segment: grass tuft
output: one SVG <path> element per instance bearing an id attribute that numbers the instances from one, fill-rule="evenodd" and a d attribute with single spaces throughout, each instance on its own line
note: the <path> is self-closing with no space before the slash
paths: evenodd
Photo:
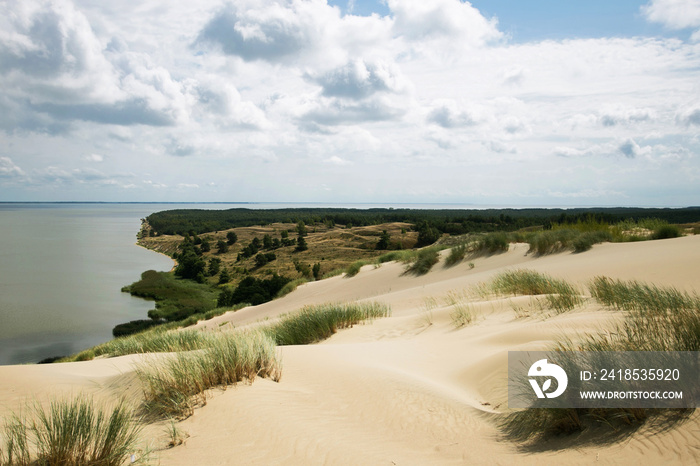
<path id="1" fill-rule="evenodd" d="M 210 334 L 207 338 L 207 346 L 200 351 L 182 352 L 155 363 L 143 364 L 138 367 L 136 372 L 144 387 L 144 413 L 152 418 L 173 418 L 179 419 L 191 416 L 195 407 L 206 403 L 206 390 L 218 386 L 233 385 L 243 380 L 251 382 L 258 376 L 279 380 L 281 367 L 274 340 L 261 331 Z"/>
<path id="2" fill-rule="evenodd" d="M 589 286 L 592 296 L 600 303 L 627 313 L 625 320 L 610 331 L 587 335 L 577 344 L 567 341 L 557 344 L 556 351 L 700 351 L 700 297 L 672 288 L 663 288 L 634 281 L 627 282 L 603 277 L 595 277 Z M 686 418 L 695 410 L 689 409 L 602 408 L 594 409 L 575 408 L 563 409 L 548 409 L 539 408 L 520 411 L 506 416 L 500 427 L 512 438 L 519 441 L 538 440 L 551 435 L 572 433 L 597 425 L 607 425 L 617 430 L 621 427 L 639 427 L 652 418 L 660 419 L 667 427 Z"/>
<path id="3" fill-rule="evenodd" d="M 95 407 L 90 399 L 82 397 L 73 400 L 57 399 L 51 401 L 47 410 L 37 403 L 31 411 L 31 418 L 22 418 L 15 415 L 4 428 L 5 447 L 0 452 L 0 464 L 17 465 L 39 464 L 54 465 L 77 465 L 90 464 L 110 466 L 123 464 L 127 458 L 138 450 L 139 435 L 141 427 L 123 401 L 118 404 L 109 411 L 107 408 Z"/>
<path id="4" fill-rule="evenodd" d="M 365 320 L 383 317 L 390 315 L 390 308 L 384 304 L 373 302 L 371 303 L 336 304 L 327 304 L 305 307 L 300 312 L 283 317 L 280 321 L 264 330 L 279 345 L 296 345 L 309 344 L 328 338 L 340 329 L 347 328 Z"/>
<path id="5" fill-rule="evenodd" d="M 419 251 L 414 261 L 406 268 L 406 273 L 417 275 L 424 275 L 428 273 L 434 265 L 439 262 L 439 253 L 440 247 L 428 247 Z"/>
<path id="6" fill-rule="evenodd" d="M 553 278 L 546 275 L 534 271 L 524 270 L 516 270 L 502 273 L 495 278 L 491 285 L 492 290 L 497 294 L 528 295 L 544 295 L 547 306 L 555 310 L 560 313 L 571 310 L 583 303 L 583 299 L 574 286 L 565 281 Z"/>

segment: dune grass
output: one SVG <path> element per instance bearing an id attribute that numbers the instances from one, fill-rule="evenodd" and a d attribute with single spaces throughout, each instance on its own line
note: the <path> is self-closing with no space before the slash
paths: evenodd
<path id="1" fill-rule="evenodd" d="M 29 409 L 30 417 L 22 417 L 15 415 L 4 425 L 3 435 L 4 441 L 0 451 L 0 464 L 5 465 L 121 465 L 133 454 L 139 452 L 139 437 L 141 426 L 123 401 L 110 409 L 97 406 L 88 398 L 80 397 L 72 400 L 56 399 L 51 401 L 47 410 L 37 403 Z"/>
<path id="2" fill-rule="evenodd" d="M 280 321 L 264 330 L 278 345 L 299 345 L 312 343 L 326 339 L 341 329 L 351 327 L 356 324 L 366 320 L 383 317 L 390 315 L 390 308 L 385 304 L 373 302 L 368 303 L 334 304 L 332 303 L 305 307 L 299 312 L 283 317 Z"/>
<path id="3" fill-rule="evenodd" d="M 439 251 L 443 249 L 441 246 L 430 246 L 422 249 L 418 251 L 413 260 L 406 268 L 405 273 L 416 275 L 425 275 L 431 270 L 433 266 L 439 262 Z"/>
<path id="4" fill-rule="evenodd" d="M 586 335 L 577 343 L 567 340 L 558 343 L 554 349 L 558 351 L 700 351 L 700 297 L 672 288 L 664 288 L 633 281 L 614 280 L 606 277 L 595 277 L 589 285 L 592 296 L 600 303 L 627 313 L 625 319 L 609 331 Z M 538 408 L 519 411 L 506 416 L 500 426 L 508 436 L 518 441 L 538 440 L 552 435 L 573 433 L 595 426 L 608 426 L 616 430 L 622 427 L 639 427 L 652 418 L 661 420 L 666 428 L 685 419 L 695 410 L 688 409 L 603 408 L 593 409 L 584 408 L 552 409 Z"/>
<path id="5" fill-rule="evenodd" d="M 280 291 L 279 291 L 275 297 L 275 299 L 281 298 L 294 291 L 298 286 L 309 282 L 310 281 L 307 277 L 303 277 L 291 281 L 284 285 Z"/>
<path id="6" fill-rule="evenodd" d="M 564 280 L 556 279 L 544 274 L 528 270 L 515 270 L 501 273 L 495 277 L 491 285 L 491 290 L 497 294 L 506 295 L 543 295 L 545 300 L 545 306 L 555 310 L 559 313 L 569 311 L 583 304 L 584 300 L 576 288 Z"/>
<path id="7" fill-rule="evenodd" d="M 659 287 L 638 282 L 614 280 L 604 277 L 595 277 L 590 285 L 591 293 L 594 298 L 605 305 L 628 312 L 626 319 L 611 332 L 588 336 L 583 345 L 587 350 L 606 351 L 700 351 L 700 296 L 668 287 Z"/>
<path id="8" fill-rule="evenodd" d="M 665 221 L 658 219 L 648 218 L 637 220 L 627 220 L 612 224 L 591 219 L 575 223 L 553 224 L 546 230 L 530 233 L 525 237 L 530 246 L 528 253 L 543 255 L 569 250 L 578 253 L 591 249 L 593 245 L 604 242 L 624 242 L 675 238 L 683 235 L 682 229 L 676 225 L 672 225 Z"/>
<path id="9" fill-rule="evenodd" d="M 188 333 L 185 346 L 174 355 L 165 357 L 156 361 L 151 360 L 138 366 L 137 374 L 144 387 L 144 414 L 151 418 L 185 418 L 193 414 L 195 408 L 206 403 L 208 388 L 225 387 L 246 380 L 250 383 L 258 376 L 279 380 L 281 376 L 281 365 L 276 345 L 297 345 L 313 343 L 328 338 L 340 329 L 349 327 L 364 320 L 387 316 L 390 312 L 389 307 L 379 303 L 355 303 L 350 304 L 329 304 L 305 307 L 299 312 L 284 317 L 275 324 L 255 330 L 217 333 L 210 333 L 186 331 L 176 333 Z M 161 348 L 172 343 L 167 339 L 153 346 Z"/>
<path id="10" fill-rule="evenodd" d="M 147 416 L 157 418 L 185 418 L 192 414 L 195 407 L 206 403 L 206 390 L 218 386 L 223 387 L 247 380 L 251 383 L 258 376 L 279 380 L 281 373 L 281 365 L 274 340 L 263 331 L 253 331 L 210 334 L 207 339 L 207 346 L 199 351 L 181 352 L 156 362 L 151 361 L 138 366 L 136 372 L 144 387 L 144 412 Z"/>
<path id="11" fill-rule="evenodd" d="M 369 262 L 365 260 L 359 260 L 350 264 L 345 270 L 345 278 L 349 278 L 353 277 L 358 274 L 363 266 L 369 264 Z"/>
<path id="12" fill-rule="evenodd" d="M 452 306 L 452 309 L 450 313 L 450 317 L 455 328 L 460 328 L 465 326 L 471 323 L 474 319 L 474 314 L 470 306 L 464 303 L 457 303 Z"/>

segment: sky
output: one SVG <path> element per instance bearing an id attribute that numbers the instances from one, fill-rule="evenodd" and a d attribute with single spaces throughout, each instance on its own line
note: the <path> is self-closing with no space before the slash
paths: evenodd
<path id="1" fill-rule="evenodd" d="M 132 0 L 99 3 L 89 0 L 0 0 L 0 201 L 309 202 L 334 203 L 438 203 L 511 206 L 700 206 L 700 0 L 590 1 L 520 0 L 199 0 L 195 2 Z"/>

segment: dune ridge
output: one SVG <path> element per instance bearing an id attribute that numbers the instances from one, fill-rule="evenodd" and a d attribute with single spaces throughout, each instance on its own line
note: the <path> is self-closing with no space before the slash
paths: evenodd
<path id="1" fill-rule="evenodd" d="M 392 316 L 341 331 L 325 341 L 314 345 L 281 347 L 282 377 L 279 382 L 258 378 L 253 384 L 212 391 L 206 405 L 177 426 L 189 435 L 184 444 L 168 450 L 162 423 L 145 427 L 162 464 L 504 464 L 581 463 L 620 464 L 697 464 L 700 460 L 700 416 L 696 412 L 685 422 L 663 433 L 644 427 L 625 440 L 613 443 L 578 444 L 568 439 L 552 439 L 533 449 L 524 449 L 504 438 L 495 423 L 507 409 L 507 351 L 512 350 L 538 350 L 547 348 L 563 336 L 572 337 L 607 326 L 621 315 L 590 300 L 575 310 L 558 315 L 541 309 L 533 297 L 481 296 L 474 290 L 504 270 L 529 269 L 567 280 L 587 295 L 586 284 L 595 276 L 647 282 L 692 292 L 700 290 L 700 236 L 636 243 L 601 244 L 582 254 L 561 253 L 538 258 L 526 254 L 528 245 L 514 244 L 507 253 L 470 259 L 446 269 L 442 260 L 425 276 L 404 275 L 404 264 L 394 263 L 365 267 L 353 278 L 336 277 L 302 285 L 287 297 L 199 323 L 195 328 L 208 332 L 245 327 L 310 305 L 329 302 L 376 301 L 392 306 Z M 133 355 L 116 358 L 45 366 L 0 366 L 0 416 L 17 409 L 29 398 L 43 400 L 51 394 L 88 393 L 98 398 L 115 399 L 125 395 L 136 404 L 143 398 L 133 368 L 144 356 Z M 460 296 L 473 315 L 472 323 L 456 329 L 449 314 L 454 310 L 449 297 Z"/>

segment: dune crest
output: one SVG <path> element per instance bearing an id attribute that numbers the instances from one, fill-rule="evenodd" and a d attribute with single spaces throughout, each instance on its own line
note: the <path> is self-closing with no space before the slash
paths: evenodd
<path id="1" fill-rule="evenodd" d="M 306 284 L 284 298 L 215 318 L 197 325 L 203 331 L 241 327 L 297 310 L 305 305 L 329 302 L 378 301 L 392 306 L 392 316 L 343 330 L 321 344 L 282 347 L 283 372 L 280 383 L 258 378 L 252 385 L 239 385 L 224 391 L 214 390 L 206 406 L 177 426 L 190 435 L 182 446 L 158 452 L 161 464 L 500 464 L 584 463 L 617 464 L 697 464 L 700 460 L 700 417 L 696 412 L 687 421 L 666 432 L 654 432 L 644 427 L 621 443 L 572 445 L 568 439 L 552 439 L 537 449 L 525 451 L 503 438 L 495 423 L 507 409 L 507 351 L 545 349 L 564 335 L 575 339 L 580 333 L 605 327 L 621 316 L 590 300 L 575 310 L 560 314 L 544 310 L 534 297 L 479 296 L 478 286 L 504 270 L 530 269 L 572 282 L 587 295 L 586 284 L 596 275 L 676 287 L 688 291 L 699 291 L 700 237 L 692 236 L 669 240 L 598 245 L 584 254 L 564 253 L 541 257 L 526 255 L 527 245 L 515 244 L 504 254 L 470 259 L 447 269 L 441 260 L 427 276 L 404 275 L 404 266 L 396 263 L 365 267 L 353 278 L 338 277 Z M 57 365 L 0 367 L 0 414 L 4 415 L 30 397 L 42 399 L 49 394 L 87 392 L 110 400 L 126 394 L 134 400 L 140 395 L 132 366 L 141 356 L 133 356 Z M 452 316 L 458 303 L 470 312 L 472 322 L 457 329 Z M 165 436 L 157 423 L 146 428 L 156 444 Z"/>

